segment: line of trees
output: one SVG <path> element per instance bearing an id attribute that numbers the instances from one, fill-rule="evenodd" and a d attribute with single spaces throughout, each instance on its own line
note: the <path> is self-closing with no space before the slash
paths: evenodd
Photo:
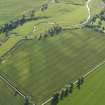
<path id="1" fill-rule="evenodd" d="M 30 100 L 28 96 L 26 96 L 25 99 L 24 105 L 30 105 Z"/>
<path id="2" fill-rule="evenodd" d="M 84 82 L 84 78 L 82 77 L 80 77 L 77 81 L 76 85 L 79 90 L 80 90 L 81 86 Z"/>
<path id="3" fill-rule="evenodd" d="M 58 104 L 60 100 L 62 100 L 66 97 L 72 94 L 74 88 L 74 84 L 73 83 L 69 83 L 66 87 L 65 85 L 65 88 L 61 89 L 60 92 L 57 92 L 53 94 L 51 102 L 51 105 L 57 105 Z M 77 81 L 76 83 L 76 87 L 80 90 L 81 86 L 84 82 L 84 77 L 80 77 Z"/>
<path id="4" fill-rule="evenodd" d="M 101 0 L 104 2 L 105 4 L 105 0 Z"/>
<path id="5" fill-rule="evenodd" d="M 59 102 L 59 100 L 62 100 L 66 97 L 72 94 L 74 85 L 72 84 L 74 83 L 71 83 L 69 84 L 64 88 L 59 91 L 61 92 L 57 92 L 53 94 L 51 102 L 51 105 L 57 105 Z"/>
<path id="6" fill-rule="evenodd" d="M 41 7 L 41 11 L 44 11 L 48 9 L 48 4 L 46 3 L 47 4 L 43 4 Z"/>
<path id="7" fill-rule="evenodd" d="M 33 20 L 36 18 L 35 13 L 36 13 L 35 9 L 32 10 L 28 12 L 30 13 L 22 15 L 21 17 L 16 19 L 17 20 L 11 21 L 0 26 L 0 35 L 2 33 L 6 33 L 7 37 L 9 35 L 7 33 L 12 30 L 16 28 L 20 25 L 23 25 L 25 22 Z M 44 11 L 48 9 L 48 4 L 46 3 L 44 4 L 40 7 L 42 12 L 43 11 Z"/>
<path id="8" fill-rule="evenodd" d="M 72 94 L 74 87 L 74 83 L 70 83 L 66 85 L 65 88 L 61 89 L 59 92 L 55 92 L 52 96 L 51 105 L 57 105 L 58 104 L 60 100 L 62 100 L 66 97 Z M 80 90 L 81 86 L 84 82 L 84 77 L 80 77 L 77 81 L 76 83 L 76 87 Z M 29 96 L 25 96 L 24 101 L 24 105 L 31 105 L 30 97 Z M 16 96 L 20 94 L 16 91 L 14 95 Z"/>
<path id="9" fill-rule="evenodd" d="M 105 30 L 105 26 L 102 25 L 102 22 L 105 21 L 105 9 L 103 10 L 98 14 L 97 14 L 91 18 L 91 19 L 87 25 L 85 26 L 88 27 L 95 30 L 95 31 L 102 32 Z M 97 22 L 97 18 L 99 21 Z M 95 23 L 98 22 L 96 23 L 98 24 L 93 24 Z"/>
<path id="10" fill-rule="evenodd" d="M 31 10 L 33 11 L 30 11 L 30 15 L 28 17 L 25 15 L 23 15 L 19 18 L 13 21 L 7 22 L 9 23 L 4 24 L 1 26 L 0 27 L 0 33 L 6 33 L 7 36 L 8 34 L 7 33 L 12 30 L 16 28 L 20 25 L 22 25 L 26 22 L 30 20 L 36 19 L 35 18 L 35 10 Z"/>
<path id="11" fill-rule="evenodd" d="M 60 25 L 56 24 L 54 24 L 49 30 L 45 32 L 40 34 L 38 38 L 38 40 L 44 39 L 48 37 L 49 36 L 53 37 L 53 36 L 58 34 L 62 31 L 62 27 Z"/>

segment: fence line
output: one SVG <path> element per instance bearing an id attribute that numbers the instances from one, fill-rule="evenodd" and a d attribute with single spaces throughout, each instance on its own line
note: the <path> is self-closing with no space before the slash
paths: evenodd
<path id="1" fill-rule="evenodd" d="M 25 96 L 19 89 L 14 86 L 13 85 L 10 80 L 9 80 L 2 75 L 0 73 L 0 78 L 6 83 L 14 90 L 21 96 L 24 98 L 25 98 Z"/>
<path id="2" fill-rule="evenodd" d="M 96 66 L 91 70 L 82 76 L 83 77 L 85 78 L 90 74 L 100 67 L 105 64 L 105 60 Z M 50 102 L 53 98 L 53 97 L 49 98 L 48 100 L 41 104 L 41 105 L 45 105 Z M 78 81 L 77 79 L 73 84 L 75 85 Z"/>

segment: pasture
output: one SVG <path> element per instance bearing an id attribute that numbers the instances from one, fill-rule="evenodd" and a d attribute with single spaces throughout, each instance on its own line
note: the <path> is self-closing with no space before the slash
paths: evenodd
<path id="1" fill-rule="evenodd" d="M 25 95 L 31 97 L 32 103 L 37 103 L 35 104 L 40 105 L 52 96 L 53 93 L 62 89 L 65 85 L 75 81 L 82 75 L 86 73 L 91 70 L 103 61 L 105 60 L 105 35 L 102 33 L 96 32 L 91 29 L 85 28 L 76 29 L 72 30 L 62 30 L 62 32 L 52 37 L 49 35 L 47 38 L 39 40 L 37 38 L 40 34 L 45 32 L 56 23 L 65 28 L 70 27 L 73 25 L 79 24 L 86 20 L 88 16 L 88 12 L 86 6 L 86 0 L 57 0 L 60 1 L 56 3 L 49 0 L 0 0 L 0 10 L 1 8 L 0 17 L 0 25 L 7 23 L 12 20 L 15 20 L 25 14 L 29 13 L 30 10 L 35 9 L 35 15 L 37 18 L 27 22 L 22 25 L 20 25 L 8 33 L 11 34 L 7 37 L 5 33 L 0 33 L 0 73 L 6 78 L 12 82 L 15 87 Z M 15 91 L 10 87 L 0 78 L 0 105 L 23 105 L 25 100 L 19 95 L 15 96 Z M 69 97 L 58 105 L 65 105 L 65 103 L 69 105 L 69 99 L 71 98 L 72 100 L 70 105 L 76 105 L 75 100 L 78 102 L 84 94 L 90 92 L 86 89 L 91 85 L 91 83 L 95 84 L 92 78 L 97 75 L 96 82 L 100 76 L 97 71 L 91 75 L 86 81 L 83 88 L 83 95 L 77 90 L 74 92 L 72 97 Z M 96 9 L 95 8 L 104 3 L 100 0 L 93 0 L 91 6 L 92 12 L 91 10 L 92 15 L 93 15 L 101 11 L 104 8 Z M 48 9 L 45 11 L 41 11 L 41 5 L 48 2 Z M 15 49 L 9 50 L 18 43 L 20 44 Z M 91 94 L 87 96 L 91 99 Z M 33 29 L 35 26 L 36 30 L 34 32 Z M 93 104 L 88 105 L 94 105 L 95 101 L 94 100 Z M 29 39 L 25 38 L 29 36 Z M 80 98 L 78 94 L 78 93 L 80 93 Z M 86 99 L 84 103 L 88 101 Z M 80 105 L 82 105 L 81 102 L 80 100 Z M 21 42 L 22 39 L 22 44 Z M 104 68 L 99 68 L 102 69 Z"/>

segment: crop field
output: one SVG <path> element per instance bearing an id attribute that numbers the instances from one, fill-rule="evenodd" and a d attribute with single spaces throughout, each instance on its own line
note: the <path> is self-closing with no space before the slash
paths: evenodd
<path id="1" fill-rule="evenodd" d="M 32 96 L 32 99 L 37 103 L 43 102 L 49 98 L 49 96 L 51 96 L 53 92 L 58 90 L 65 85 L 65 84 L 75 80 L 80 76 L 87 72 L 104 60 L 105 52 L 104 54 L 105 49 L 104 45 L 105 43 L 105 39 L 104 35 L 99 34 L 101 33 L 91 32 L 90 30 L 84 29 L 85 30 L 72 31 L 68 31 L 58 35 L 58 36 L 44 40 L 40 41 L 32 40 L 34 41 L 28 41 L 26 42 L 13 52 L 11 54 L 9 58 L 4 60 L 1 65 L 0 68 L 0 72 L 6 74 L 11 81 L 15 81 L 15 86 L 19 88 L 24 94 Z"/>
<path id="2" fill-rule="evenodd" d="M 101 0 L 85 0 L 25 0 L 0 0 L 0 28 L 6 27 L 6 23 L 12 23 L 16 20 L 18 20 L 25 16 L 26 21 L 21 25 L 18 21 L 16 27 L 9 31 L 4 32 L 0 30 L 0 94 L 0 105 L 27 105 L 24 102 L 27 95 L 30 100 L 31 104 L 27 104 L 30 105 L 44 105 L 43 103 L 47 100 L 52 97 L 53 94 L 63 88 L 65 85 L 75 81 L 80 77 L 90 71 L 102 62 L 105 61 L 105 33 L 100 32 L 94 30 L 89 27 L 85 27 L 84 23 L 88 24 L 89 19 L 93 16 L 101 12 L 104 8 L 105 3 Z M 86 102 L 92 99 L 90 98 L 96 94 L 93 93 L 88 94 L 94 87 L 97 81 L 99 80 L 99 83 L 95 92 L 97 92 L 96 98 L 101 98 L 104 94 L 98 90 L 102 85 L 99 78 L 104 75 L 104 70 L 105 66 L 102 66 L 87 78 L 86 77 L 86 82 L 83 86 L 83 90 L 79 91 L 75 88 L 73 95 L 64 100 L 59 103 L 59 105 L 76 105 L 78 102 L 78 105 L 94 105 L 98 101 L 94 99 L 92 103 Z M 58 33 L 55 32 L 53 35 L 50 35 L 49 30 L 56 25 L 62 28 L 60 32 Z M 44 4 L 48 3 L 48 8 L 42 12 L 41 8 Z M 88 93 L 87 97 L 82 103 L 81 97 L 85 97 L 83 96 Z M 35 10 L 34 14 L 34 18 L 30 18 L 32 10 Z M 93 24 L 98 25 L 97 19 Z M 83 26 L 78 28 L 76 27 L 77 25 Z M 102 7 L 98 9 L 98 8 L 101 4 Z M 102 24 L 104 27 L 104 20 Z M 103 103 L 97 105 L 103 105 L 104 101 Z M 105 77 L 101 80 L 104 81 Z M 87 89 L 90 88 L 90 90 Z"/>

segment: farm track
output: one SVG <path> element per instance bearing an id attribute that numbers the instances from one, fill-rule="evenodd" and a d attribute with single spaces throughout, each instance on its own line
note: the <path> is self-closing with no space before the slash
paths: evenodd
<path id="1" fill-rule="evenodd" d="M 91 11 L 89 5 L 92 0 L 88 0 L 86 4 L 86 5 L 88 12 L 88 17 L 86 21 L 81 24 L 82 25 L 86 24 L 86 22 L 87 24 L 91 17 Z"/>

